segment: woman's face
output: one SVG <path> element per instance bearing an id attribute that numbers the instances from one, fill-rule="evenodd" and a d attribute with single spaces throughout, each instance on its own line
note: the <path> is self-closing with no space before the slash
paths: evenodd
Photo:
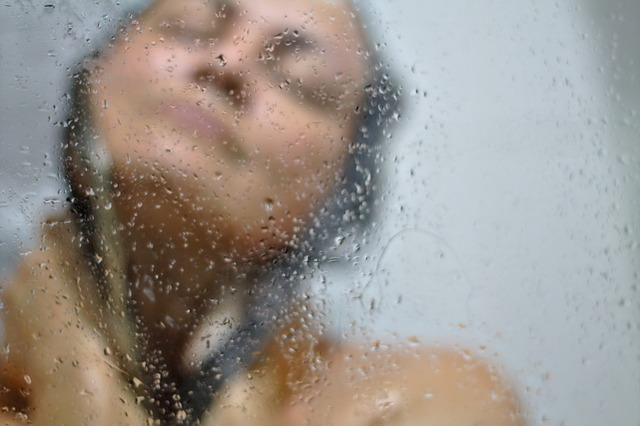
<path id="1" fill-rule="evenodd" d="M 310 213 L 335 189 L 357 121 L 357 107 L 363 100 L 363 89 L 367 80 L 366 48 L 357 19 L 343 0 L 248 0 L 244 1 L 158 0 L 138 20 L 133 22 L 91 66 L 91 112 L 112 156 L 118 212 L 125 223 L 169 234 L 203 235 L 219 244 L 226 242 L 230 249 L 260 254 L 268 247 L 280 247 L 306 223 Z"/>

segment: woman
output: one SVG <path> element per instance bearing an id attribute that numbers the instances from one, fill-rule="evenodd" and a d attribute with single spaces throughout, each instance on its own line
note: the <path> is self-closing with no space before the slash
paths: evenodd
<path id="1" fill-rule="evenodd" d="M 77 77 L 76 96 L 64 158 L 72 191 L 72 215 L 47 222 L 41 247 L 27 260 L 4 294 L 6 331 L 2 378 L 7 422 L 25 420 L 37 424 L 345 424 L 495 424 L 520 424 L 516 402 L 490 368 L 464 354 L 424 349 L 415 354 L 357 349 L 324 342 L 307 303 L 292 291 L 297 273 L 334 221 L 354 221 L 366 214 L 370 181 L 362 152 L 391 107 L 392 96 L 379 73 L 357 18 L 346 1 L 279 0 L 232 2 L 158 0 L 126 28 Z"/>

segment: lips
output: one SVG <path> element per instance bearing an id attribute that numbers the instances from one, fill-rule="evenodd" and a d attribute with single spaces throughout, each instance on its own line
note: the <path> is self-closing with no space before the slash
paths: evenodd
<path id="1" fill-rule="evenodd" d="M 198 105 L 185 102 L 185 103 L 173 104 L 167 105 L 164 109 L 167 117 L 182 129 L 196 136 L 219 141 L 223 141 L 227 135 L 223 124 L 208 110 Z"/>
<path id="2" fill-rule="evenodd" d="M 235 132 L 232 133 L 222 120 L 218 119 L 210 110 L 201 106 L 197 102 L 191 103 L 187 102 L 167 104 L 164 108 L 165 116 L 180 129 L 190 135 L 218 149 L 218 153 L 227 160 L 242 161 L 247 160 L 248 156 L 246 151 L 242 145 L 242 141 Z"/>

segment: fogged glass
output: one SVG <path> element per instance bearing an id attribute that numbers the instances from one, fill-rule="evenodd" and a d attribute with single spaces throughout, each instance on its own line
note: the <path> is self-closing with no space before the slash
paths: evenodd
<path id="1" fill-rule="evenodd" d="M 153 2 L 20 2 L 5 5 L 0 16 L 2 84 L 0 99 L 3 154 L 0 158 L 0 270 L 8 282 L 22 262 L 37 256 L 53 216 L 78 225 L 67 246 L 55 245 L 70 256 L 57 273 L 74 283 L 93 282 L 95 289 L 78 284 L 79 303 L 68 320 L 100 335 L 94 348 L 89 332 L 82 348 L 111 362 L 105 372 L 131 399 L 133 421 L 193 424 L 216 407 L 236 403 L 227 378 L 247 377 L 250 364 L 284 355 L 313 361 L 317 353 L 303 345 L 319 336 L 328 347 L 363 344 L 370 349 L 456 351 L 482 360 L 506 382 L 527 424 L 635 424 L 640 421 L 639 277 L 640 61 L 635 42 L 640 38 L 640 8 L 635 2 L 499 3 L 325 2 Z M 390 407 L 403 405 L 393 392 L 375 401 L 389 424 L 401 424 Z M 317 394 L 293 387 L 293 394 L 325 407 L 342 406 Z M 412 375 L 426 375 L 442 366 L 424 361 L 419 365 L 398 363 Z M 45 352 L 45 343 L 13 349 L 5 344 L 3 354 Z M 423 391 L 421 405 L 437 400 L 437 392 Z M 79 402 L 57 395 L 61 411 Z M 32 375 L 15 374 L 37 394 Z M 38 307 L 35 302 L 19 307 L 23 318 Z M 78 369 L 72 356 L 53 364 Z M 384 368 L 372 361 L 357 371 Z M 282 340 L 272 350 L 268 342 L 275 335 Z"/>

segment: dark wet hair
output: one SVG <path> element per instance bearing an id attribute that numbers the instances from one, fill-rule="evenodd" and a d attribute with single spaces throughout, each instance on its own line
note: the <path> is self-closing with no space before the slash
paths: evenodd
<path id="1" fill-rule="evenodd" d="M 399 114 L 400 92 L 387 65 L 376 55 L 372 61 L 373 77 L 364 88 L 365 95 L 362 104 L 357 106 L 357 112 L 360 118 L 349 146 L 344 170 L 340 178 L 340 183 L 334 195 L 327 200 L 317 214 L 317 219 L 309 231 L 309 241 L 328 241 L 337 235 L 363 229 L 369 224 L 374 216 L 378 195 L 378 184 L 380 179 L 384 149 L 384 141 L 389 139 L 391 126 Z"/>

